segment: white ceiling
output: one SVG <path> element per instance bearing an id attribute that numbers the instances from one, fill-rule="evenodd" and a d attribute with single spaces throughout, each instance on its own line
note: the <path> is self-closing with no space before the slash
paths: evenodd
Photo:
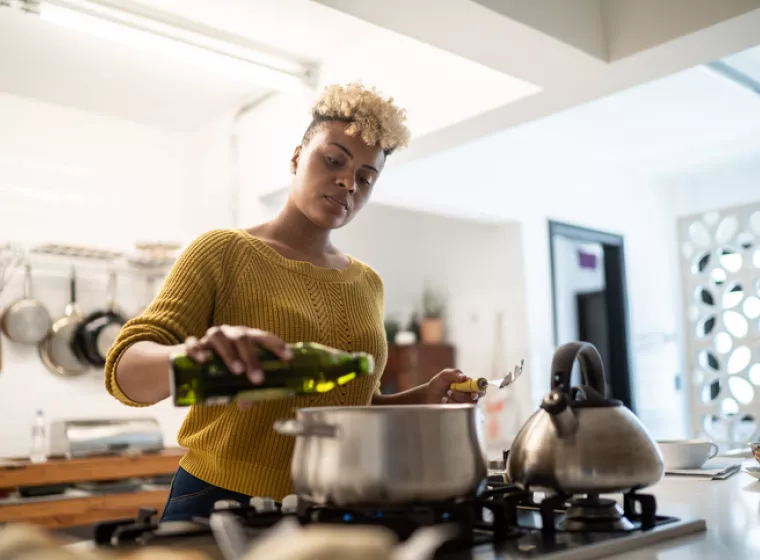
<path id="1" fill-rule="evenodd" d="M 760 84 L 760 47 L 739 52 L 735 54 L 723 58 L 722 61 L 737 70 L 743 73 L 751 79 Z"/>
<path id="2" fill-rule="evenodd" d="M 269 49 L 320 64 L 319 83 L 360 79 L 390 94 L 408 109 L 410 125 L 416 136 L 424 135 L 537 92 L 540 88 L 487 67 L 308 0 L 138 0 L 110 0 L 118 5 L 141 5 L 142 9 L 156 10 L 175 17 L 181 17 L 254 42 Z M 46 23 L 20 11 L 0 8 L 0 51 L 17 54 L 0 58 L 0 91 L 177 130 L 193 130 L 226 110 L 233 111 L 245 102 L 263 96 L 268 91 L 214 75 L 114 43 Z"/>
<path id="3" fill-rule="evenodd" d="M 247 83 L 219 79 L 173 61 L 162 60 L 125 46 L 44 22 L 34 16 L 15 10 L 0 8 L 0 79 L 0 91 L 41 101 L 178 130 L 194 129 L 199 123 L 212 118 L 224 110 L 265 94 L 266 90 L 253 88 Z"/>
<path id="4" fill-rule="evenodd" d="M 411 148 L 399 154 L 395 161 L 399 165 L 565 110 L 760 44 L 760 0 L 611 0 L 533 0 L 529 3 L 519 0 L 442 0 L 430 1 L 386 0 L 379 2 L 348 0 L 314 0 L 363 19 L 539 86 L 541 91 L 415 140 Z"/>
<path id="5" fill-rule="evenodd" d="M 602 188 L 607 195 L 619 189 L 630 189 L 632 184 L 666 184 L 673 178 L 725 167 L 753 158 L 760 161 L 760 95 L 730 81 L 703 66 L 699 66 L 502 132 L 410 163 L 387 174 L 373 196 L 378 202 L 491 221 L 519 219 L 562 191 L 576 193 L 579 197 L 599 195 Z M 760 46 L 725 60 L 758 60 Z M 760 65 L 746 64 L 746 72 L 760 72 Z"/>
<path id="6" fill-rule="evenodd" d="M 388 0 L 378 2 L 343 0 L 109 0 L 167 12 L 320 64 L 320 82 L 361 79 L 394 96 L 407 110 L 415 139 L 411 148 L 393 158 L 396 166 L 476 140 L 686 69 L 760 43 L 760 4 L 760 0 L 725 0 L 718 4 L 699 0 L 700 10 L 685 11 L 686 0 L 671 0 L 666 7 L 654 0 L 583 0 L 571 5 L 561 0 L 536 0 L 528 6 L 516 0 L 437 0 L 434 5 L 427 1 Z M 0 8 L 0 51 L 12 55 L 0 57 L 0 91 L 180 130 L 189 130 L 268 92 L 113 44 L 47 24 L 16 11 Z M 679 7 L 685 17 L 675 17 Z"/>
<path id="7" fill-rule="evenodd" d="M 407 109 L 412 132 L 416 138 L 536 93 L 540 88 L 530 83 L 466 58 L 310 0 L 217 0 L 210 2 L 203 0 L 138 0 L 142 5 L 194 20 L 230 33 L 248 38 L 272 48 L 315 61 L 321 66 L 319 85 L 338 81 L 343 82 L 360 79 L 392 96 Z"/>

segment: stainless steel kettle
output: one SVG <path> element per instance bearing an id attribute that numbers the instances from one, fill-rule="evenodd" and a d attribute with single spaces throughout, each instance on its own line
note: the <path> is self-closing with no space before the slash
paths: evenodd
<path id="1" fill-rule="evenodd" d="M 507 462 L 507 477 L 521 487 L 560 492 L 570 495 L 620 492 L 647 487 L 658 482 L 664 474 L 664 463 L 659 448 L 643 425 L 632 412 L 618 401 L 606 398 L 606 385 L 602 361 L 597 349 L 589 343 L 575 342 L 560 346 L 552 360 L 551 392 L 545 396 L 540 407 L 520 430 L 509 451 Z M 571 372 L 576 360 L 579 361 L 583 381 L 580 386 L 571 387 Z"/>

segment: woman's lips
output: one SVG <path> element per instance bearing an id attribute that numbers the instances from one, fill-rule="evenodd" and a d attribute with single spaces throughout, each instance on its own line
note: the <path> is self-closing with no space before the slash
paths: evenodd
<path id="1" fill-rule="evenodd" d="M 343 210 L 348 211 L 348 205 L 340 200 L 335 198 L 328 195 L 325 195 L 325 199 L 332 205 L 340 208 Z"/>

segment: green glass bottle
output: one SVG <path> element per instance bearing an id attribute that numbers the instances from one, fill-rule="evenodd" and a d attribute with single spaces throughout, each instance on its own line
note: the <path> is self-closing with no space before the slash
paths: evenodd
<path id="1" fill-rule="evenodd" d="M 262 384 L 254 385 L 246 375 L 234 375 L 218 356 L 214 355 L 205 363 L 199 364 L 184 353 L 174 355 L 171 360 L 170 381 L 173 404 L 178 407 L 197 405 L 217 405 L 240 401 L 253 401 L 277 399 L 292 396 L 327 392 L 338 386 L 342 386 L 360 376 L 371 375 L 374 371 L 374 358 L 367 353 L 349 353 L 312 342 L 302 342 L 289 345 L 293 357 L 287 361 L 281 360 L 268 350 L 261 348 L 257 350 L 259 361 L 264 377 Z"/>

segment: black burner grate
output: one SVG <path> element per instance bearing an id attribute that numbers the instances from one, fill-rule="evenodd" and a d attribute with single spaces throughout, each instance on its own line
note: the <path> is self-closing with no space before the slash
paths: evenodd
<path id="1" fill-rule="evenodd" d="M 592 538 L 610 538 L 633 532 L 650 530 L 657 526 L 676 521 L 676 518 L 658 516 L 656 500 L 653 496 L 632 491 L 624 494 L 623 515 L 630 523 L 625 523 L 626 529 L 594 531 L 594 524 L 589 524 L 589 529 L 569 531 L 561 529 L 565 513 L 572 503 L 594 505 L 595 495 L 579 500 L 577 496 L 555 495 L 539 498 L 536 493 L 504 482 L 498 483 L 491 481 L 490 487 L 475 498 L 444 502 L 407 504 L 388 507 L 338 507 L 300 503 L 297 513 L 284 513 L 278 503 L 272 511 L 259 511 L 248 505 L 229 508 L 227 512 L 234 515 L 245 529 L 259 533 L 274 525 L 286 516 L 295 516 L 302 524 L 325 523 L 347 525 L 381 525 L 392 530 L 404 541 L 419 528 L 439 524 L 451 524 L 456 535 L 441 548 L 440 553 L 457 552 L 482 544 L 521 546 L 525 543 L 547 550 L 566 547 L 569 538 L 574 543 Z M 162 540 L 155 532 L 157 524 L 154 520 L 155 510 L 141 510 L 139 517 L 101 524 L 96 530 L 96 541 L 101 545 L 115 547 L 139 545 Z M 191 536 L 210 532 L 206 520 L 199 520 L 198 529 Z M 598 537 L 592 537 L 595 532 L 601 533 Z"/>

